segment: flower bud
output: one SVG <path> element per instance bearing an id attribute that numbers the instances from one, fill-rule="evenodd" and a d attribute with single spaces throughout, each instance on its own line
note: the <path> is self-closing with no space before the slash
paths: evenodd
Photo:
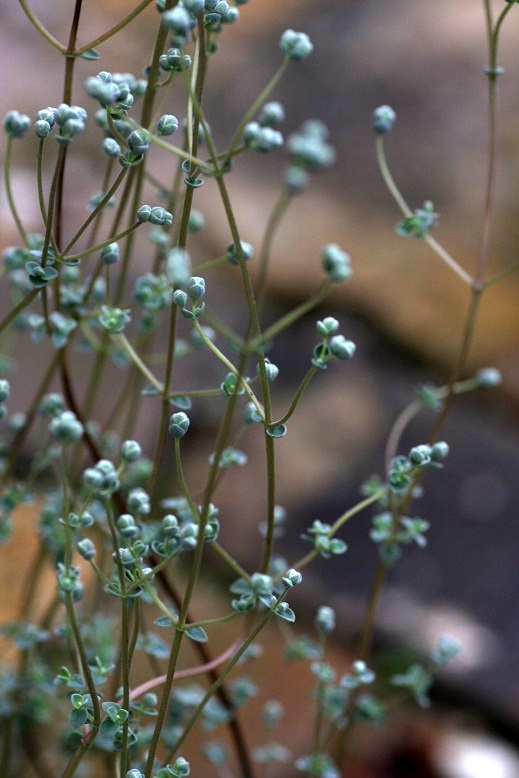
<path id="1" fill-rule="evenodd" d="M 177 118 L 173 115 L 163 115 L 159 120 L 157 127 L 157 134 L 160 136 L 168 136 L 174 133 L 178 129 L 179 123 Z"/>
<path id="2" fill-rule="evenodd" d="M 50 133 L 52 128 L 49 122 L 43 119 L 38 119 L 34 124 L 34 129 L 35 133 L 38 138 L 43 139 L 47 137 Z"/>
<path id="3" fill-rule="evenodd" d="M 187 287 L 187 293 L 192 302 L 194 302 L 201 298 L 205 293 L 205 281 L 203 277 L 195 277 L 190 277 Z"/>
<path id="4" fill-rule="evenodd" d="M 328 244 L 322 249 L 321 260 L 322 266 L 325 273 L 331 282 L 335 283 L 339 283 L 347 279 L 352 275 L 351 262 L 350 256 L 336 244 Z"/>
<path id="5" fill-rule="evenodd" d="M 10 382 L 6 379 L 0 379 L 0 403 L 5 402 L 8 398 L 10 394 Z"/>
<path id="6" fill-rule="evenodd" d="M 285 112 L 281 103 L 274 101 L 264 104 L 261 110 L 258 119 L 259 123 L 264 127 L 269 126 L 275 126 L 282 123 L 285 118 Z"/>
<path id="7" fill-rule="evenodd" d="M 100 254 L 103 264 L 107 265 L 111 265 L 116 263 L 119 259 L 119 247 L 117 241 L 102 248 Z"/>
<path id="8" fill-rule="evenodd" d="M 125 440 L 121 446 L 121 457 L 126 463 L 130 463 L 136 461 L 141 456 L 142 452 L 141 447 L 137 441 L 131 440 Z"/>
<path id="9" fill-rule="evenodd" d="M 51 422 L 50 427 L 50 431 L 53 438 L 63 445 L 66 445 L 77 442 L 82 436 L 84 431 L 83 426 L 76 417 L 74 413 L 70 411 L 63 411 L 60 415 L 55 417 Z"/>
<path id="10" fill-rule="evenodd" d="M 480 369 L 474 377 L 476 384 L 479 388 L 492 388 L 500 385 L 502 378 L 500 371 L 492 367 Z"/>
<path id="11" fill-rule="evenodd" d="M 339 321 L 333 317 L 327 317 L 321 321 L 318 321 L 316 324 L 317 331 L 324 337 L 330 336 L 334 334 L 338 331 L 339 325 Z"/>
<path id="12" fill-rule="evenodd" d="M 318 610 L 315 621 L 315 625 L 318 632 L 326 635 L 331 633 L 335 628 L 335 612 L 330 606 L 321 606 Z"/>
<path id="13" fill-rule="evenodd" d="M 119 157 L 121 152 L 121 148 L 118 142 L 113 138 L 105 138 L 103 142 L 103 150 L 106 155 L 110 157 L 115 158 Z"/>
<path id="14" fill-rule="evenodd" d="M 292 29 L 288 29 L 282 34 L 280 42 L 280 48 L 287 59 L 294 61 L 300 61 L 307 57 L 313 50 L 313 46 L 308 35 L 301 32 L 296 32 Z"/>
<path id="15" fill-rule="evenodd" d="M 352 359 L 355 353 L 356 347 L 352 341 L 348 340 L 342 335 L 335 335 L 330 340 L 328 346 L 331 353 L 337 358 L 343 360 L 348 360 Z"/>
<path id="16" fill-rule="evenodd" d="M 227 248 L 226 253 L 226 257 L 229 262 L 236 265 L 239 264 L 238 253 L 235 244 L 231 243 Z M 253 246 L 249 243 L 244 241 L 240 241 L 241 253 L 244 261 L 249 260 L 254 254 L 254 250 Z"/>
<path id="17" fill-rule="evenodd" d="M 177 412 L 172 415 L 170 419 L 168 428 L 171 435 L 175 438 L 179 439 L 183 437 L 186 433 L 189 427 L 190 423 L 189 417 L 183 412 Z"/>
<path id="18" fill-rule="evenodd" d="M 95 545 L 91 540 L 87 538 L 83 538 L 77 542 L 77 549 L 79 553 L 85 560 L 89 560 L 93 559 L 96 553 Z"/>
<path id="19" fill-rule="evenodd" d="M 30 126 L 31 122 L 30 117 L 15 110 L 7 112 L 3 122 L 3 127 L 6 133 L 14 139 L 20 139 L 24 137 Z"/>
<path id="20" fill-rule="evenodd" d="M 392 128 L 396 120 L 396 113 L 389 105 L 383 105 L 374 110 L 372 126 L 376 134 L 380 135 L 387 134 Z"/>

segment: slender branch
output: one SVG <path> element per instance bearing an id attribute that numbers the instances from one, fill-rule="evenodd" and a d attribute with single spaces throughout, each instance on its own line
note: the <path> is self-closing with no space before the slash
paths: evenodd
<path id="1" fill-rule="evenodd" d="M 25 0 L 19 0 L 20 5 L 30 22 L 41 35 L 55 48 L 61 53 L 65 55 L 66 47 L 59 42 L 44 26 L 34 14 Z"/>
<path id="2" fill-rule="evenodd" d="M 129 13 L 118 23 L 113 27 L 89 43 L 75 50 L 75 55 L 79 56 L 88 50 L 93 49 L 113 36 L 126 26 L 153 2 L 153 0 L 142 0 L 142 2 Z"/>

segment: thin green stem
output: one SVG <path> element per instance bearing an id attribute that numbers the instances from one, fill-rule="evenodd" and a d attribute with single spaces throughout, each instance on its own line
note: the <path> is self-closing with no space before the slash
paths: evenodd
<path id="1" fill-rule="evenodd" d="M 232 139 L 225 157 L 222 167 L 225 168 L 225 164 L 231 158 L 242 139 L 243 132 L 246 125 L 260 109 L 279 82 L 284 74 L 290 61 L 286 57 L 273 77 L 254 101 L 244 115 L 238 126 Z"/>
<path id="2" fill-rule="evenodd" d="M 174 442 L 175 450 L 175 460 L 177 473 L 182 493 L 186 500 L 194 520 L 199 524 L 200 520 L 199 511 L 194 501 L 188 488 L 183 469 L 182 462 L 180 444 L 180 439 L 176 437 Z"/>
<path id="3" fill-rule="evenodd" d="M 118 333 L 113 335 L 113 338 L 126 353 L 132 362 L 139 371 L 157 390 L 160 394 L 164 394 L 164 386 L 158 380 L 144 363 L 129 341 L 123 333 Z"/>
<path id="4" fill-rule="evenodd" d="M 80 56 L 85 52 L 96 47 L 116 34 L 126 26 L 144 10 L 151 4 L 153 0 L 142 0 L 142 2 L 129 13 L 118 23 L 100 36 L 89 43 L 75 50 L 76 56 Z"/>
<path id="5" fill-rule="evenodd" d="M 326 537 L 330 539 L 336 535 L 339 530 L 343 527 L 346 522 L 369 506 L 379 501 L 387 492 L 387 488 L 383 487 L 375 493 L 346 511 L 336 520 L 327 533 Z M 315 549 L 299 559 L 291 566 L 298 571 L 305 567 L 319 555 L 319 551 Z M 282 575 L 278 575 L 275 580 L 281 580 Z"/>
<path id="6" fill-rule="evenodd" d="M 62 778 L 72 778 L 84 756 L 92 746 L 99 730 L 101 719 L 101 708 L 99 699 L 88 660 L 85 648 L 77 620 L 71 593 L 67 592 L 65 595 L 65 601 L 67 612 L 68 622 L 71 628 L 79 655 L 81 664 L 81 669 L 85 679 L 88 691 L 91 696 L 93 712 L 93 720 L 90 726 L 90 731 L 86 738 L 83 738 L 79 746 L 69 761 L 61 777 Z"/>
<path id="7" fill-rule="evenodd" d="M 254 392 L 251 388 L 249 383 L 246 379 L 226 356 L 220 350 L 205 334 L 202 328 L 196 319 L 193 322 L 194 327 L 207 346 L 237 379 L 254 405 L 263 420 L 265 417 L 264 411 Z"/>
<path id="8" fill-rule="evenodd" d="M 74 245 L 84 233 L 89 226 L 100 213 L 115 193 L 124 179 L 128 171 L 128 168 L 123 168 L 120 172 L 113 184 L 108 191 L 90 214 L 86 220 L 69 242 L 65 249 L 60 252 L 59 259 L 63 259 Z M 95 249 L 90 249 L 87 251 L 91 252 Z M 109 242 L 115 241 L 115 239 L 111 239 Z"/>
<path id="9" fill-rule="evenodd" d="M 27 307 L 38 294 L 41 291 L 38 289 L 34 289 L 23 298 L 9 313 L 0 323 L 0 333 Z"/>
<path id="10" fill-rule="evenodd" d="M 19 0 L 19 3 L 22 9 L 31 23 L 42 36 L 48 42 L 61 53 L 65 55 L 66 47 L 59 42 L 44 26 L 34 14 L 25 0 Z"/>
<path id="11" fill-rule="evenodd" d="M 267 283 L 268 272 L 272 246 L 276 231 L 284 216 L 289 205 L 294 197 L 290 189 L 284 188 L 281 192 L 279 197 L 272 210 L 267 222 L 259 254 L 258 270 L 255 293 L 258 311 L 261 312 L 264 306 Z"/>
<path id="12" fill-rule="evenodd" d="M 189 161 L 191 165 L 201 169 L 214 175 L 215 171 L 213 165 L 199 158 L 195 155 L 179 147 L 173 145 L 169 143 L 161 137 L 152 133 L 148 133 L 148 138 L 150 142 L 173 155 L 185 161 Z M 143 130 L 142 125 L 128 117 L 125 120 L 137 130 Z"/>
<path id="13" fill-rule="evenodd" d="M 387 188 L 405 217 L 412 216 L 412 212 L 399 190 L 388 167 L 385 155 L 384 142 L 384 135 L 376 135 L 376 152 L 379 168 Z M 430 234 L 426 234 L 423 239 L 430 247 L 458 277 L 468 285 L 472 287 L 473 281 L 471 275 L 464 270 L 454 259 Z"/>
<path id="14" fill-rule="evenodd" d="M 16 206 L 11 186 L 11 168 L 12 146 L 13 140 L 12 136 L 8 133 L 6 143 L 6 149 L 4 163 L 4 181 L 7 199 L 11 213 L 16 225 L 19 234 L 23 241 L 24 245 L 28 246 L 28 238 Z"/>
<path id="15" fill-rule="evenodd" d="M 253 351 L 260 348 L 262 344 L 266 344 L 277 335 L 299 320 L 310 311 L 317 307 L 321 303 L 328 293 L 330 286 L 330 281 L 324 281 L 316 293 L 307 300 L 283 316 L 262 332 L 261 338 L 252 340 L 250 345 Z"/>
<path id="16" fill-rule="evenodd" d="M 274 426 L 285 424 L 291 417 L 295 411 L 302 397 L 318 370 L 319 369 L 312 365 L 298 387 L 293 400 L 286 414 L 277 421 L 273 422 Z"/>
<path id="17" fill-rule="evenodd" d="M 112 242 L 116 242 L 121 240 L 128 235 L 133 232 L 141 225 L 141 221 L 137 221 L 118 234 L 109 238 L 98 244 L 90 247 L 76 254 L 66 257 L 61 255 L 60 259 L 63 261 L 77 260 L 101 250 Z"/>
<path id="18" fill-rule="evenodd" d="M 174 747 L 166 758 L 166 762 L 171 761 L 189 734 L 209 700 L 210 700 L 229 674 L 237 664 L 247 649 L 274 616 L 274 611 L 269 609 L 256 626 L 251 631 L 240 647 L 229 661 L 218 677 L 208 689 L 202 699 L 193 712 L 192 716 L 186 724 L 181 734 Z M 285 598 L 286 591 L 281 596 L 277 598 L 276 606 Z"/>

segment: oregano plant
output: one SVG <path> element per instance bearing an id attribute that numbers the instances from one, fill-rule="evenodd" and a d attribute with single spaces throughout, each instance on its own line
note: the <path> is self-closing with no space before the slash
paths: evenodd
<path id="1" fill-rule="evenodd" d="M 316 317 L 314 342 L 308 344 L 306 372 L 284 408 L 274 385 L 282 367 L 268 357 L 273 342 L 324 302 L 332 285 L 354 283 L 355 258 L 331 238 L 318 257 L 323 281 L 311 297 L 266 323 L 272 245 L 287 210 L 336 159 L 326 124 L 311 117 L 286 138 L 283 128 L 285 109 L 276 99 L 276 87 L 288 68 L 303 68 L 314 47 L 308 34 L 293 28 L 282 32 L 270 80 L 244 110 L 229 142 L 214 135 L 206 106 L 207 74 L 249 9 L 247 0 L 155 0 L 154 39 L 141 41 L 142 71 L 136 75 L 112 71 L 109 50 L 125 27 L 136 24 L 152 0 L 133 3 L 119 22 L 94 40 L 83 42 L 82 19 L 92 11 L 82 0 L 71 2 L 69 39 L 61 41 L 38 19 L 27 0 L 18 0 L 32 35 L 40 34 L 64 67 L 58 94 L 54 85 L 28 116 L 13 106 L 3 118 L 3 187 L 19 242 L 3 251 L 2 283 L 9 306 L 1 311 L 0 446 L 0 554 L 6 554 L 23 505 L 30 505 L 39 548 L 23 584 L 18 618 L 0 627 L 9 655 L 0 668 L 0 774 L 4 776 L 158 778 L 190 775 L 189 753 L 204 755 L 207 775 L 256 776 L 301 774 L 321 778 L 339 778 L 349 759 L 349 734 L 359 721 L 382 724 L 397 698 L 427 706 L 435 672 L 460 651 L 456 639 L 439 635 L 435 654 L 380 682 L 370 654 L 379 600 L 386 576 L 410 546 L 424 547 L 435 520 L 414 515 L 423 473 L 449 466 L 443 427 L 456 395 L 500 384 L 499 371 L 489 367 L 467 377 L 466 365 L 482 295 L 516 268 L 493 276 L 489 269 L 495 191 L 498 46 L 503 26 L 515 3 L 505 1 L 494 18 L 494 3 L 484 0 L 488 42 L 489 144 L 481 250 L 474 267 L 465 267 L 439 242 L 439 216 L 425 191 L 422 204 L 408 204 L 388 166 L 384 149 L 398 128 L 396 112 L 386 104 L 375 109 L 371 128 L 381 175 L 402 216 L 395 229 L 404 238 L 423 240 L 466 289 L 469 304 L 458 355 L 443 385 L 425 385 L 396 419 L 377 475 L 359 484 L 360 498 L 328 523 L 316 517 L 304 534 L 305 554 L 281 557 L 276 545 L 281 531 L 292 532 L 275 494 L 283 439 L 301 420 L 296 411 L 309 385 L 324 381 L 331 362 L 347 376 L 357 348 L 335 316 Z M 343 526 L 373 512 L 367 531 L 380 557 L 352 667 L 343 675 L 334 668 L 329 651 L 338 616 L 326 602 L 314 613 L 299 613 L 291 597 L 294 588 L 305 589 L 305 571 L 314 561 L 348 557 Z M 253 739 L 244 728 L 240 709 L 259 692 L 246 668 L 259 661 L 262 632 L 279 627 L 289 658 L 306 663 L 313 680 L 314 727 L 305 736 L 306 749 L 294 754 L 286 743 L 283 700 L 266 699 Z M 248 463 L 239 442 L 249 436 L 261 450 L 265 494 L 256 567 L 250 568 L 221 541 L 218 493 L 232 486 L 234 472 Z M 280 156 L 279 190 L 259 245 L 252 245 L 242 231 L 229 186 L 233 171 L 247 154 Z M 203 256 L 192 237 L 205 226 L 196 193 L 204 185 L 221 204 L 228 241 L 218 256 Z M 70 218 L 67 197 L 74 155 L 83 160 L 87 138 L 102 174 L 97 193 L 84 193 L 84 211 Z M 33 195 L 41 226 L 36 233 L 26 229 L 26 203 L 15 195 L 19 146 L 35 142 Z M 11 413 L 17 386 L 14 364 L 24 360 L 28 342 L 38 343 L 48 356 L 44 374 L 31 385 L 26 407 Z M 218 425 L 195 488 L 186 465 L 199 439 L 194 433 L 209 403 L 217 408 Z M 226 571 L 225 611 L 207 615 L 202 582 L 215 569 Z M 435 414 L 429 436 L 402 452 L 401 434 L 424 408 Z M 235 275 L 236 312 L 220 308 L 214 279 L 231 268 Z M 197 361 L 208 385 L 190 384 L 186 361 Z M 43 612 L 36 605 L 52 570 L 53 590 Z M 314 630 L 307 638 L 292 626 L 298 617 Z M 148 420 L 145 440 L 137 434 L 143 416 Z M 283 654 L 268 673 L 283 673 Z M 80 71 L 83 89 L 72 88 Z"/>

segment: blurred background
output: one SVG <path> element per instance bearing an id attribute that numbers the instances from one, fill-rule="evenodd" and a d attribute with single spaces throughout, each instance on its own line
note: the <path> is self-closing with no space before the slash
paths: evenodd
<path id="1" fill-rule="evenodd" d="M 323 245 L 335 241 L 351 254 L 355 277 L 333 290 L 325 304 L 278 340 L 269 357 L 282 369 L 273 394 L 281 416 L 310 360 L 317 319 L 330 314 L 341 320 L 341 332 L 357 343 L 357 355 L 350 365 L 334 365 L 312 384 L 279 447 L 278 501 L 288 510 L 288 529 L 282 550 L 291 558 L 305 551 L 299 536 L 316 519 L 331 523 L 358 498 L 358 485 L 372 473 L 383 473 L 383 450 L 393 422 L 424 382 L 445 383 L 456 353 L 469 301 L 467 289 L 422 242 L 397 236 L 393 228 L 401 217 L 383 184 L 376 165 L 371 119 L 373 109 L 384 102 L 393 106 L 399 118 L 385 148 L 393 174 L 412 209 L 430 198 L 441 217 L 435 236 L 470 273 L 476 265 L 480 241 L 487 144 L 486 82 L 483 72 L 487 59 L 482 1 L 424 3 L 407 0 L 254 0 L 241 8 L 241 21 L 222 34 L 222 51 L 212 60 L 205 98 L 206 113 L 219 149 L 224 149 L 244 111 L 279 66 L 278 38 L 287 27 L 308 32 L 316 48 L 309 60 L 292 66 L 272 97 L 285 105 L 287 117 L 282 131 L 288 135 L 308 118 L 320 118 L 328 125 L 338 158 L 334 169 L 313 179 L 312 188 L 294 201 L 273 245 L 266 324 L 313 293 L 321 281 L 320 252 Z M 516 484 L 519 471 L 519 277 L 517 273 L 485 294 L 467 372 L 492 364 L 503 372 L 502 388 L 457 399 L 443 434 L 452 449 L 446 467 L 425 480 L 425 495 L 415 510 L 432 524 L 426 551 L 409 549 L 390 575 L 380 612 L 377 651 L 387 658 L 403 644 L 419 650 L 430 648 L 446 632 L 461 639 L 463 656 L 440 681 L 436 694 L 446 716 L 424 730 L 416 722 L 416 759 L 430 749 L 430 732 L 486 730 L 512 743 L 519 735 L 519 501 Z M 519 230 L 518 11 L 510 13 L 504 28 L 499 63 L 505 67 L 499 95 L 497 210 L 491 255 L 492 274 L 517 261 Z M 34 114 L 39 108 L 61 102 L 61 60 L 29 25 L 17 2 L 0 7 L 0 42 L 3 70 L 1 108 Z M 316 562 L 308 572 L 305 596 L 338 609 L 342 645 L 353 651 L 365 599 L 376 565 L 376 549 L 368 539 L 369 516 L 360 516 L 344 529 L 349 554 L 323 566 Z M 226 540 L 247 565 L 255 565 L 258 544 L 257 525 L 264 513 L 264 483 L 255 475 L 264 458 L 251 435 L 248 466 L 228 480 L 217 496 Z M 282 181 L 286 160 L 282 152 L 262 157 L 253 153 L 239 159 L 229 183 L 243 239 L 256 245 Z M 100 46 L 101 62 L 78 61 L 74 101 L 94 111 L 81 83 L 102 69 L 142 75 L 158 20 L 153 5 L 114 40 Z M 100 132 L 92 121 L 88 132 L 74 147 L 67 186 L 67 207 L 74 225 L 101 178 Z M 211 182 L 196 193 L 195 206 L 205 213 L 207 228 L 190 249 L 195 263 L 223 253 L 231 237 Z M 129 10 L 126 0 L 86 0 L 78 43 L 92 40 Z M 15 191 L 30 229 L 39 229 L 33 174 L 35 143 L 25 159 L 17 143 Z M 207 278 L 212 301 L 217 296 L 220 314 L 237 326 L 243 311 L 236 310 L 237 273 L 230 268 Z M 34 0 L 32 7 L 56 38 L 66 41 L 72 0 Z M 435 768 L 416 761 L 413 772 L 366 772 L 361 775 L 441 775 L 447 778 L 519 776 L 512 756 L 508 772 L 452 772 L 438 760 Z M 201 403 L 195 429 L 204 459 L 211 447 L 219 410 Z M 407 429 L 400 452 L 426 439 L 435 419 L 424 413 Z M 2 247 L 17 241 L 3 195 L 0 204 L 0 236 Z M 21 410 L 35 375 L 21 365 L 17 395 Z M 187 367 L 190 377 L 208 384 L 207 362 Z M 33 348 L 30 371 L 44 370 L 45 352 Z M 156 419 L 144 415 L 139 426 L 151 441 Z M 187 465 L 195 490 L 199 461 L 194 455 Z M 183 97 L 166 108 L 183 119 Z M 145 243 L 138 272 L 147 270 Z M 217 365 L 209 379 L 222 380 Z"/>

